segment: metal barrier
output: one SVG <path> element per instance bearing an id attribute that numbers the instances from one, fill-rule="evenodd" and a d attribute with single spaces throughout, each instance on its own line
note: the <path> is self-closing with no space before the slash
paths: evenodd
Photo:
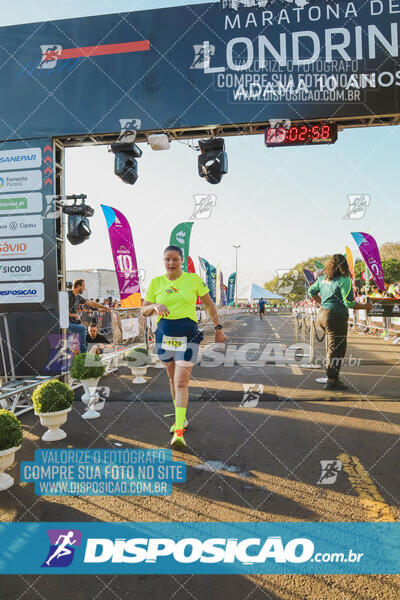
<path id="1" fill-rule="evenodd" d="M 86 311 L 81 312 L 82 324 L 88 324 L 95 320 L 98 324 L 99 330 L 110 338 L 111 350 L 106 349 L 100 358 L 105 367 L 105 376 L 118 370 L 122 363 L 121 357 L 129 349 L 139 346 L 146 345 L 153 360 L 153 366 L 158 366 L 158 357 L 154 350 L 155 333 L 157 321 L 157 316 L 146 317 L 142 316 L 140 309 L 114 309 L 110 312 Z M 34 390 L 44 381 L 52 379 L 52 376 L 41 376 L 18 379 L 14 377 L 10 380 L 6 377 L 0 389 L 0 406 L 18 415 L 33 410 L 32 395 Z M 217 309 L 220 319 L 257 313 L 257 309 L 246 307 L 222 307 Z M 199 324 L 207 326 L 213 324 L 206 310 L 198 309 Z M 56 377 L 65 378 L 72 389 L 77 389 L 83 383 L 71 379 L 68 371 Z M 3 341 L 0 335 L 1 353 L 4 361 L 5 351 Z M 5 340 L 9 354 L 11 350 L 11 343 L 8 336 Z"/>

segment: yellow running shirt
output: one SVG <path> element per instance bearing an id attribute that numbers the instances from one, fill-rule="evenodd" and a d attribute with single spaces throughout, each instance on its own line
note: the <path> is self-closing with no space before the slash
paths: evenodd
<path id="1" fill-rule="evenodd" d="M 166 275 L 159 276 L 152 279 L 146 294 L 145 300 L 151 303 L 156 303 L 165 305 L 170 311 L 166 319 L 177 319 L 190 318 L 197 323 L 196 307 L 197 296 L 201 297 L 210 292 L 198 274 L 183 272 L 181 276 L 175 280 L 168 279 Z M 158 315 L 157 322 L 162 318 Z"/>

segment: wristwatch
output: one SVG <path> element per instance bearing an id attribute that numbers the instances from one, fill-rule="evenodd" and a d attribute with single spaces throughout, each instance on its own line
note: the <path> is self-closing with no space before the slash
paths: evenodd
<path id="1" fill-rule="evenodd" d="M 219 325 L 215 326 L 215 330 L 219 330 L 223 329 L 223 327 L 220 323 Z"/>

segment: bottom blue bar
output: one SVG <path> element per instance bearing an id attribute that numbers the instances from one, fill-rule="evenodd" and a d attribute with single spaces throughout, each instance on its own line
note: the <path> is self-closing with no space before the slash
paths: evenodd
<path id="1" fill-rule="evenodd" d="M 169 573 L 182 574 L 400 574 L 399 523 L 169 523 L 86 523 L 82 522 L 32 523 L 0 523 L 0 574 L 164 574 Z"/>

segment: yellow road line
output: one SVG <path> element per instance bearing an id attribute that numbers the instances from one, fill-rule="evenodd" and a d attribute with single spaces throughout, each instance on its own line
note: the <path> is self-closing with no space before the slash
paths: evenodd
<path id="1" fill-rule="evenodd" d="M 301 370 L 298 366 L 294 365 L 290 365 L 290 367 L 292 371 L 293 374 L 298 375 L 302 375 L 302 371 Z"/>
<path id="2" fill-rule="evenodd" d="M 343 468 L 348 475 L 351 485 L 360 498 L 361 502 L 365 509 L 368 517 L 368 521 L 373 522 L 396 522 L 389 506 L 384 500 L 378 489 L 357 457 L 345 454 L 341 454 L 336 458 L 343 463 Z"/>

